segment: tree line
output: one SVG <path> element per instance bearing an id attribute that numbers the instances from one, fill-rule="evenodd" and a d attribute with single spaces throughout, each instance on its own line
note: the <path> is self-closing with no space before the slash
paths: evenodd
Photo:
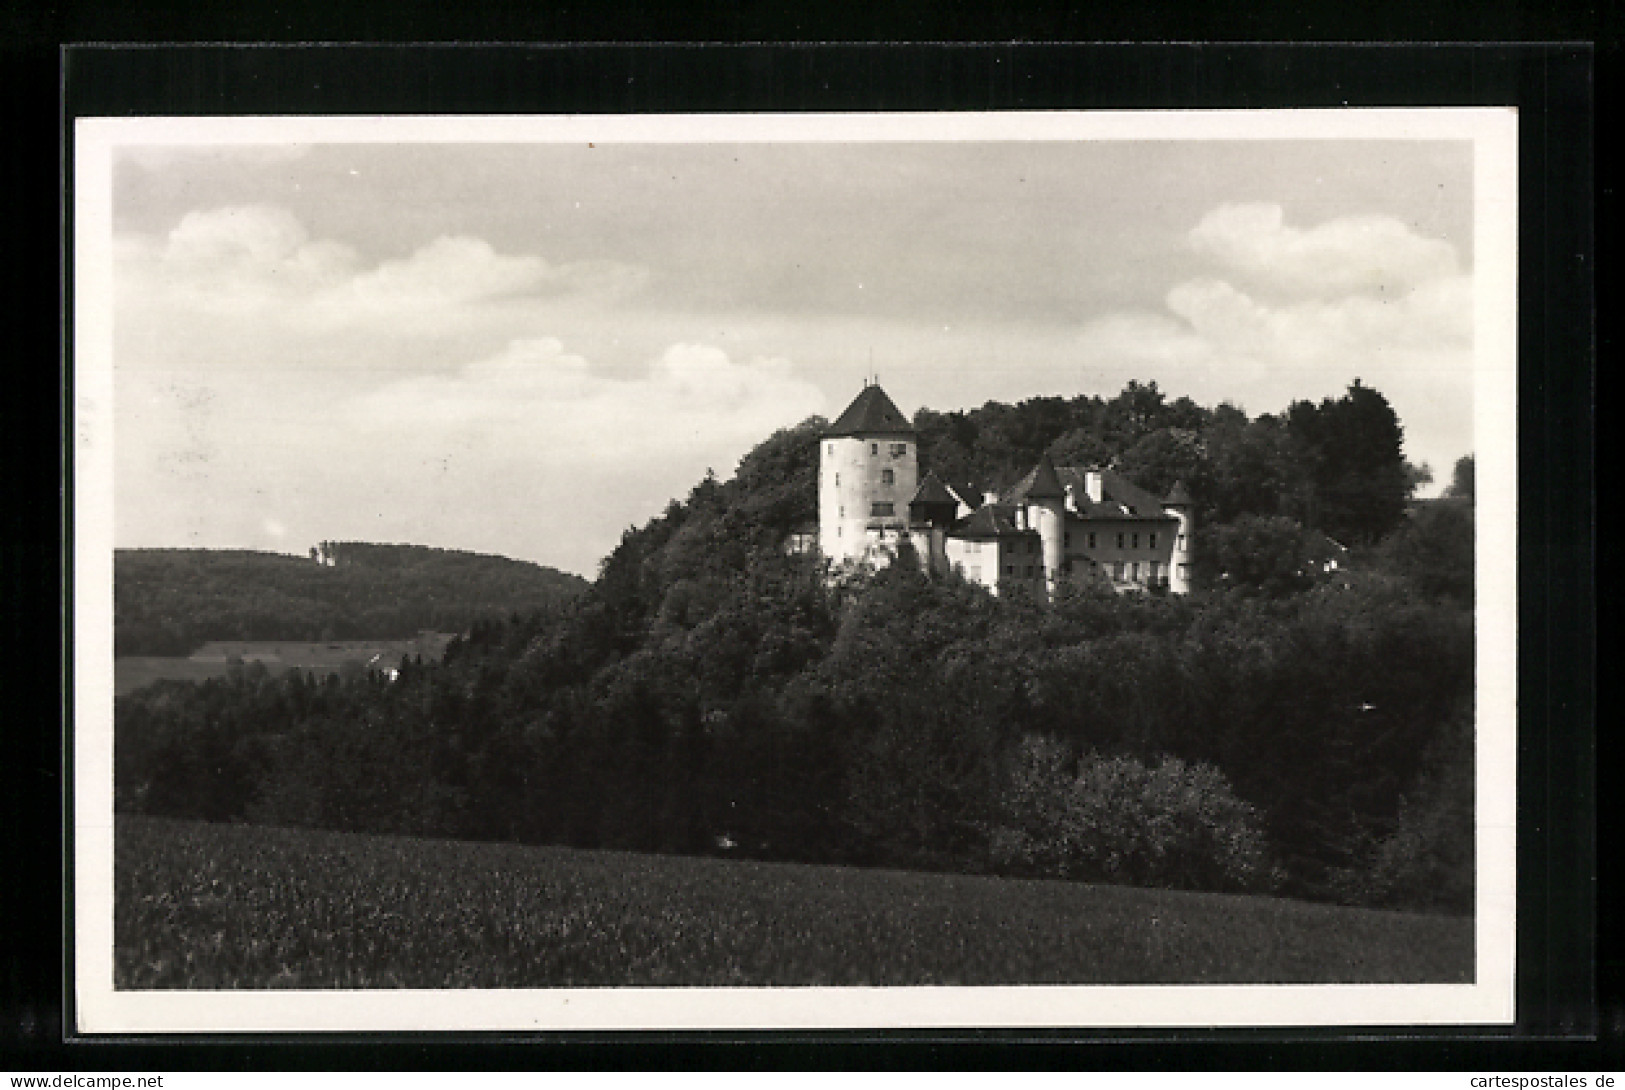
<path id="1" fill-rule="evenodd" d="M 424 630 L 461 632 L 478 619 L 554 607 L 587 587 L 585 579 L 549 568 L 496 556 L 418 546 L 325 541 L 307 557 L 248 551 L 160 549 L 116 550 L 114 557 L 114 630 L 116 655 L 185 655 L 210 640 L 307 640 L 408 638 Z"/>
<path id="2" fill-rule="evenodd" d="M 253 667 L 202 685 L 163 684 L 118 701 L 115 746 L 117 805 L 126 811 L 367 831 L 1258 891 L 1353 903 L 1469 912 L 1472 898 L 1473 648 L 1470 461 L 1446 501 L 1406 511 L 1409 487 L 1400 483 L 1398 515 L 1379 504 L 1387 529 L 1349 534 L 1349 559 L 1333 576 L 1318 566 L 1302 579 L 1210 577 L 1192 596 L 1125 595 L 1067 586 L 1054 599 L 990 594 L 955 577 L 932 578 L 912 559 L 831 586 L 816 558 L 784 555 L 783 537 L 815 510 L 818 419 L 761 443 L 726 482 L 711 475 L 643 527 L 627 530 L 588 591 L 554 612 L 477 623 L 436 668 L 403 661 L 397 680 L 275 678 Z M 1264 518 L 1322 534 L 1327 511 L 1366 509 L 1297 466 L 1266 467 L 1299 478 L 1305 502 L 1264 512 L 1225 487 L 1223 433 L 1292 439 L 1291 423 L 1171 406 L 1165 420 L 1155 388 L 1132 386 L 1094 426 L 1126 447 L 1106 458 L 1128 471 L 1127 454 L 1161 431 L 1193 430 L 1197 464 L 1178 469 L 1216 528 Z M 923 471 L 959 445 L 981 474 L 1030 469 L 1029 451 L 1010 448 L 1012 414 L 1051 412 L 1043 402 L 920 418 Z"/>

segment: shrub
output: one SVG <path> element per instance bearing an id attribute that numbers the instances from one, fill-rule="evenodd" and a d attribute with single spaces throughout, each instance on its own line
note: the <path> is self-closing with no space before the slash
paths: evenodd
<path id="1" fill-rule="evenodd" d="M 1047 737 L 1027 737 L 1018 747 L 1009 774 L 1002 822 L 989 833 L 989 849 L 994 867 L 1007 872 L 1091 881 L 1208 890 L 1263 890 L 1276 884 L 1256 810 L 1235 795 L 1224 777 L 1213 767 L 1166 757 L 1151 767 L 1132 757 L 1087 755 L 1076 761 L 1065 745 Z"/>

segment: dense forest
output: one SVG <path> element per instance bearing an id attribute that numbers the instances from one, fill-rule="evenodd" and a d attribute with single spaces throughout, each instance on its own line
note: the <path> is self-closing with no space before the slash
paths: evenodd
<path id="1" fill-rule="evenodd" d="M 709 476 L 646 525 L 626 531 L 589 590 L 559 611 L 478 623 L 434 668 L 404 662 L 398 680 L 274 678 L 254 666 L 204 685 L 162 684 L 117 702 L 115 789 L 120 810 L 182 817 L 595 847 L 924 868 L 1245 891 L 1394 907 L 1470 912 L 1473 886 L 1472 460 L 1464 458 L 1443 500 L 1411 502 L 1421 472 L 1404 463 L 1401 426 L 1380 393 L 1357 384 L 1343 397 L 1252 419 L 1229 405 L 1210 410 L 1133 383 L 1116 398 L 1041 399 L 959 413 L 918 413 L 922 468 L 979 487 L 1015 480 L 1047 449 L 1060 464 L 1110 463 L 1152 491 L 1183 479 L 1198 503 L 1199 590 L 1185 597 L 1064 586 L 1054 600 L 988 593 L 955 577 L 929 578 L 907 554 L 889 568 L 830 584 L 816 558 L 784 555 L 785 534 L 815 514 L 818 419 L 775 434 L 744 458 L 729 481 Z M 1338 567 L 1310 561 L 1327 540 L 1346 548 Z"/>
<path id="2" fill-rule="evenodd" d="M 117 655 L 186 655 L 209 640 L 336 640 L 358 638 L 407 638 L 425 630 L 462 632 L 478 620 L 554 607 L 587 588 L 585 579 L 549 568 L 496 556 L 416 546 L 324 541 L 305 557 L 262 552 L 162 549 L 114 551 L 115 651 Z"/>

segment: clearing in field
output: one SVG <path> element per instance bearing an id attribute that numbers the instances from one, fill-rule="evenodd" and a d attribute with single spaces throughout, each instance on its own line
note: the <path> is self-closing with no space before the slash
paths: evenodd
<path id="1" fill-rule="evenodd" d="M 115 850 L 115 986 L 120 989 L 227 988 L 530 988 L 623 986 L 962 985 L 1039 984 L 1471 982 L 1474 962 L 1473 920 L 1342 908 L 1274 899 L 1066 883 L 369 836 L 302 830 L 183 823 L 120 815 Z"/>

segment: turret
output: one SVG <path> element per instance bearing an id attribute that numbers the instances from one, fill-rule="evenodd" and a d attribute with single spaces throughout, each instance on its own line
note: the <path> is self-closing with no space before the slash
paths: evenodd
<path id="1" fill-rule="evenodd" d="M 1052 591 L 1062 571 L 1065 554 L 1065 536 L 1067 493 L 1047 452 L 1036 468 L 1011 491 L 1010 499 L 1021 506 L 1025 514 L 1027 527 L 1037 531 L 1040 537 L 1043 568 L 1047 587 Z"/>
<path id="2" fill-rule="evenodd" d="M 1169 590 L 1175 593 L 1188 593 L 1190 589 L 1190 568 L 1194 529 L 1194 503 L 1182 481 L 1176 481 L 1163 503 L 1164 508 L 1178 519 L 1179 524 L 1170 557 Z"/>

